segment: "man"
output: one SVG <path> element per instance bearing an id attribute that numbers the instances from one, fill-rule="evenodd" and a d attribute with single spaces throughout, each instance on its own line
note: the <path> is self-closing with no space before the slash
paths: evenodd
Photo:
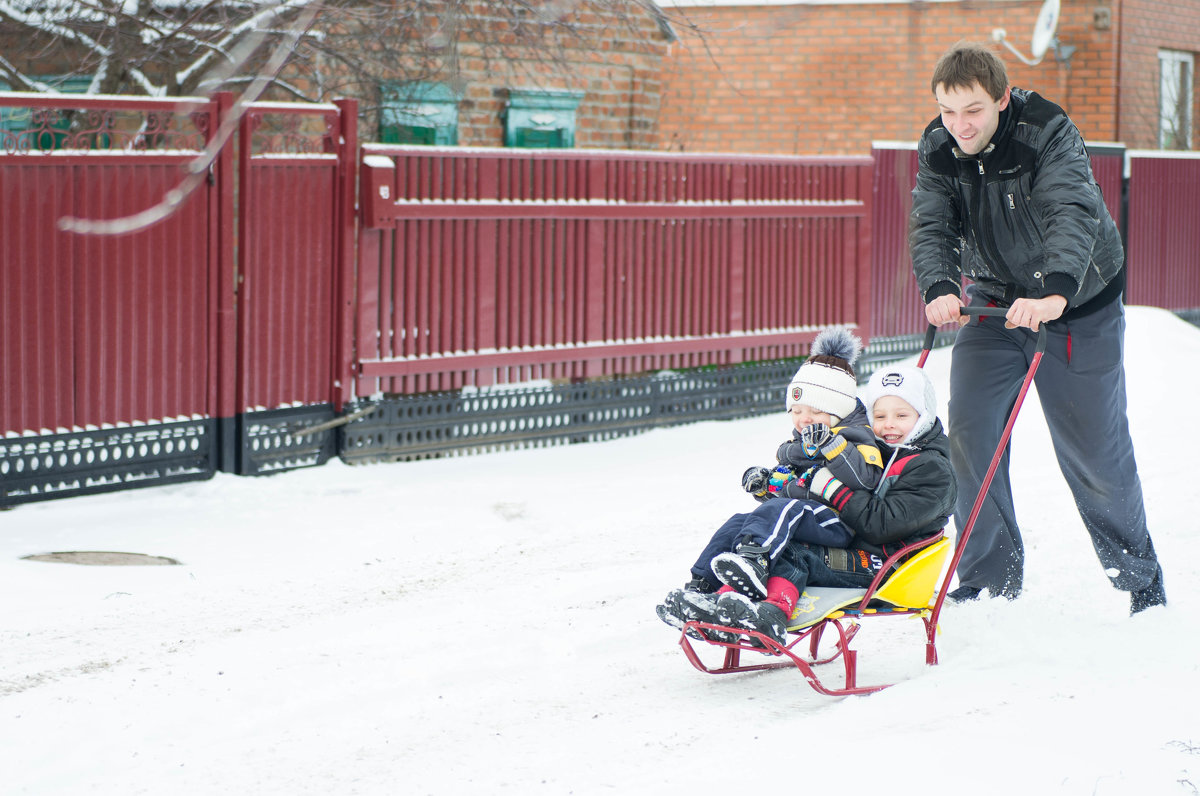
<path id="1" fill-rule="evenodd" d="M 930 84 L 940 112 L 922 134 L 910 227 L 910 246 L 914 270 L 931 325 L 961 324 L 953 350 L 948 418 L 952 463 L 959 483 L 956 523 L 961 530 L 969 514 L 1034 351 L 1037 330 L 1046 324 L 1047 348 L 1035 379 L 1057 459 L 1102 566 L 1116 588 L 1131 592 L 1131 614 L 1166 602 L 1162 573 L 1149 535 L 1127 418 L 1123 363 L 1124 321 L 1124 257 L 1119 232 L 1105 206 L 1080 134 L 1063 109 L 1032 92 L 1009 87 L 1004 63 L 984 45 L 958 44 L 938 61 Z M 1023 587 L 1024 550 L 1011 495 L 1008 454 L 1006 450 L 957 570 L 960 586 L 947 596 L 954 601 L 977 599 L 982 593 L 1016 599 Z M 970 304 L 1006 307 L 1007 315 L 973 321 L 961 313 L 963 275 L 974 283 L 966 293 Z"/>

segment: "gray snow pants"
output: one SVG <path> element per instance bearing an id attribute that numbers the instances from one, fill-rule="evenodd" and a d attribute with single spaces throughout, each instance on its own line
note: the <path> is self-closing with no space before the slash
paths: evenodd
<path id="1" fill-rule="evenodd" d="M 1123 355 L 1125 321 L 1123 304 L 1119 299 L 1085 317 L 1048 324 L 1046 349 L 1034 380 L 1060 468 L 1068 484 L 1102 566 L 1116 588 L 1129 591 L 1147 587 L 1160 569 L 1149 533 L 1128 424 Z M 948 417 L 951 460 L 958 482 L 956 528 L 964 528 L 1035 350 L 1036 335 L 1027 328 L 1005 329 L 1003 317 L 975 318 L 960 330 L 953 346 Z M 957 569 L 960 583 L 1010 597 L 1018 596 L 1023 586 L 1024 547 L 1015 514 L 1009 474 L 1009 453 L 1006 449 Z"/>

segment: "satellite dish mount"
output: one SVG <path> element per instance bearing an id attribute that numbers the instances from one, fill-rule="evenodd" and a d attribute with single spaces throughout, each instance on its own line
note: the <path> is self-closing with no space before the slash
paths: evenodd
<path id="1" fill-rule="evenodd" d="M 1046 52 L 1050 47 L 1054 48 L 1056 60 L 1068 62 L 1076 48 L 1069 45 L 1064 45 L 1055 37 L 1060 15 L 1060 0 L 1045 0 L 1039 12 L 1031 37 L 1031 57 L 1027 57 L 1013 46 L 1006 38 L 1007 34 L 1004 28 L 995 28 L 992 33 L 993 40 L 1003 44 L 1024 64 L 1034 66 L 1042 61 Z"/>

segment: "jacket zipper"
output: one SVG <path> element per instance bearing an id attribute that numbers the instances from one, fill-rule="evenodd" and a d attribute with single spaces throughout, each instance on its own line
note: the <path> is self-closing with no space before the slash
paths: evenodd
<path id="1" fill-rule="evenodd" d="M 972 234 L 976 241 L 980 253 L 986 264 L 998 280 L 1010 286 L 1017 286 L 1017 281 L 1005 266 L 991 237 L 979 235 L 975 230 L 976 226 L 972 225 Z M 983 211 L 984 199 L 987 190 L 986 179 L 981 179 L 976 193 L 977 201 L 973 209 L 976 217 L 982 220 L 984 218 Z M 981 158 L 976 158 L 978 172 L 981 177 L 986 177 L 985 168 Z"/>

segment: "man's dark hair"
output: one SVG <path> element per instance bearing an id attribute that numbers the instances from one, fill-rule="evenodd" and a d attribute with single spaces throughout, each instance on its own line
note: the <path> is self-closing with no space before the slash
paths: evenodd
<path id="1" fill-rule="evenodd" d="M 993 100 L 1000 100 L 1008 86 L 1008 80 L 1006 68 L 1002 60 L 984 44 L 969 42 L 959 42 L 942 56 L 936 64 L 930 84 L 931 90 L 935 95 L 940 84 L 946 89 L 970 90 L 977 82 Z"/>

